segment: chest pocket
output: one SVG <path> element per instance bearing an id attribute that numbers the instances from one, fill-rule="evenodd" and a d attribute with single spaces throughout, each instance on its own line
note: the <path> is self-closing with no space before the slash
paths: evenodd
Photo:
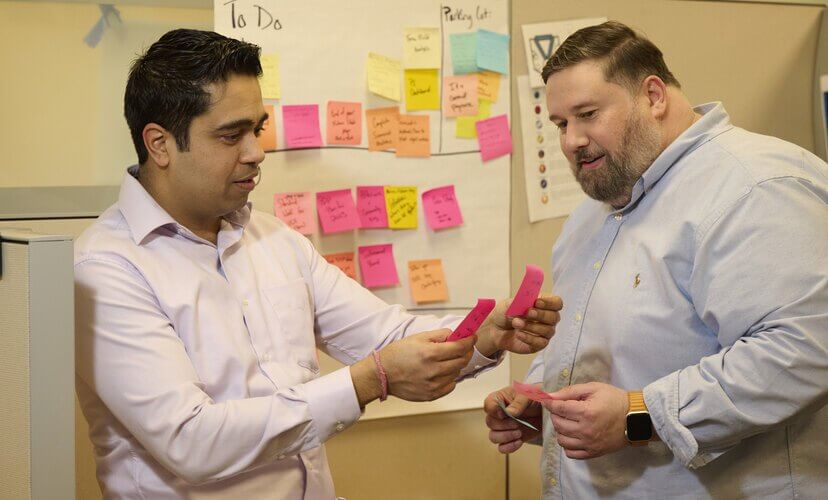
<path id="1" fill-rule="evenodd" d="M 272 334 L 277 345 L 282 346 L 280 357 L 282 361 L 296 364 L 314 375 L 318 374 L 319 368 L 315 346 L 315 337 L 313 328 L 314 320 L 314 315 L 306 284 L 301 278 L 287 283 L 266 289 L 264 293 L 273 310 L 275 323 L 272 327 Z"/>

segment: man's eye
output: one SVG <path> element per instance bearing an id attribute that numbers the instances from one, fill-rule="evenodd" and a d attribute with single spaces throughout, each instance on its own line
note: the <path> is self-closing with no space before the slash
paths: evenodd
<path id="1" fill-rule="evenodd" d="M 591 110 L 582 113 L 578 116 L 583 119 L 589 119 L 594 117 L 596 112 L 596 110 Z"/>
<path id="2" fill-rule="evenodd" d="M 230 143 L 234 143 L 238 141 L 240 137 L 240 133 L 233 133 L 235 134 L 230 134 L 222 135 L 221 138 L 224 142 Z"/>
<path id="3" fill-rule="evenodd" d="M 567 123 L 568 122 L 557 122 L 559 123 L 555 123 L 555 125 L 558 129 L 562 131 L 566 129 Z"/>
<path id="4" fill-rule="evenodd" d="M 260 127 L 253 130 L 256 137 L 259 137 L 263 131 L 267 130 L 266 127 Z"/>

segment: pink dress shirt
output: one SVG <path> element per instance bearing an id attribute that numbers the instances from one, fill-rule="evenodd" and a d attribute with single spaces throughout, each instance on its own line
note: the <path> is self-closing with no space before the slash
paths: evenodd
<path id="1" fill-rule="evenodd" d="M 361 415 L 348 367 L 320 377 L 316 348 L 349 365 L 395 340 L 423 331 L 456 326 L 458 317 L 413 316 L 397 305 L 388 305 L 324 260 L 308 240 L 272 216 L 252 210 L 249 205 L 225 217 L 215 245 L 193 234 L 163 210 L 132 175 L 127 174 L 118 199 L 75 243 L 76 309 L 76 385 L 95 450 L 99 483 L 106 498 L 165 499 L 331 499 L 335 496 L 323 442 L 355 423 Z M 492 368 L 495 362 L 477 352 L 460 378 L 476 374 L 470 367 Z"/>

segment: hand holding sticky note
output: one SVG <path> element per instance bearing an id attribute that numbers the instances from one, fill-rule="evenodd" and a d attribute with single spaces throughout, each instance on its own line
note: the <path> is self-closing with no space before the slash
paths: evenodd
<path id="1" fill-rule="evenodd" d="M 517 381 L 513 381 L 513 387 L 517 393 L 525 396 L 534 401 L 541 402 L 541 401 L 553 399 L 552 395 L 543 391 L 535 385 L 522 383 Z"/>
<path id="2" fill-rule="evenodd" d="M 478 329 L 494 308 L 496 304 L 495 300 L 483 298 L 478 300 L 477 304 L 461 322 L 451 335 L 445 340 L 449 342 L 460 340 L 475 334 Z"/>
<path id="3" fill-rule="evenodd" d="M 505 313 L 507 317 L 511 317 L 524 316 L 534 304 L 540 293 L 544 278 L 544 273 L 542 269 L 529 263 L 526 267 L 525 274 L 521 284 L 511 304 Z"/>

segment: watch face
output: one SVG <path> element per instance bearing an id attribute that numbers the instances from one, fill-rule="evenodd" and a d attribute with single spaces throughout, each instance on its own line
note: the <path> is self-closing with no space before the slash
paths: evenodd
<path id="1" fill-rule="evenodd" d="M 645 412 L 639 413 L 631 413 L 627 415 L 627 437 L 629 441 L 644 441 L 652 438 L 652 429 L 651 420 L 649 414 Z"/>

